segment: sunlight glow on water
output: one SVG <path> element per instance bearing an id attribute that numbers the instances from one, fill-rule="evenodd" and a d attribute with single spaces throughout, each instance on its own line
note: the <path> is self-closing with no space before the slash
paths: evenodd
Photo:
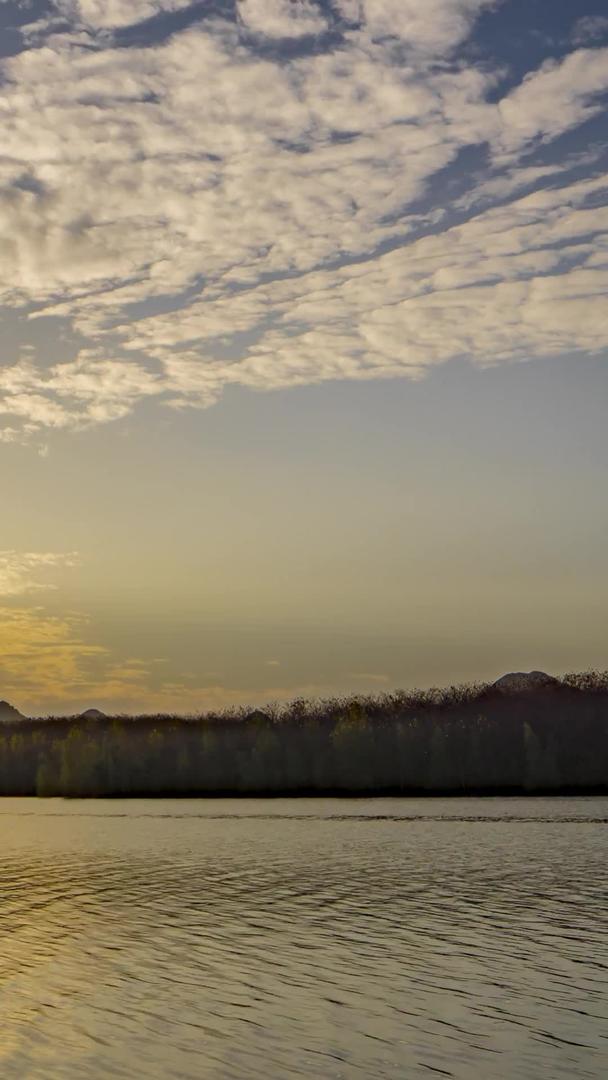
<path id="1" fill-rule="evenodd" d="M 4 1078 L 96 1080 L 109 1077 L 197 1080 L 286 1080 L 307 1077 L 407 1080 L 435 1075 L 488 1080 L 602 1078 L 608 1074 L 608 887 L 606 881 L 608 799 L 589 799 L 76 801 L 0 800 L 0 1075 Z"/>

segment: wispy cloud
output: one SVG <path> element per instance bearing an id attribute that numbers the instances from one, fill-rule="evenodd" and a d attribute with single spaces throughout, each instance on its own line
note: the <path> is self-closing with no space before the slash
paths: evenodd
<path id="1" fill-rule="evenodd" d="M 579 18 L 575 23 L 572 35 L 572 40 L 575 45 L 583 45 L 592 44 L 608 38 L 608 15 L 589 15 Z"/>
<path id="2" fill-rule="evenodd" d="M 112 650 L 96 641 L 89 619 L 81 614 L 54 615 L 40 607 L 0 606 L 0 695 L 30 715 L 50 712 L 60 714 L 76 712 L 92 705 L 109 712 L 143 712 L 192 713 L 243 706 L 253 706 L 300 697 L 310 698 L 328 696 L 345 688 L 335 685 L 311 684 L 275 684 L 264 687 L 224 686 L 211 672 L 209 677 L 187 681 L 166 670 L 163 662 L 132 657 L 121 658 Z"/>
<path id="3" fill-rule="evenodd" d="M 44 44 L 2 62 L 0 193 L 0 302 L 29 313 L 63 316 L 83 342 L 79 355 L 49 367 L 43 357 L 0 368 L 0 440 L 15 441 L 45 430 L 77 429 L 126 417 L 146 397 L 176 407 L 208 407 L 233 383 L 261 390 L 333 379 L 419 378 L 433 366 L 459 356 L 484 364 L 569 350 L 598 350 L 608 343 L 602 297 L 607 287 L 605 183 L 588 157 L 588 180 L 568 180 L 561 160 L 543 161 L 541 151 L 601 112 L 608 89 L 608 48 L 582 48 L 546 62 L 500 96 L 495 75 L 460 51 L 481 12 L 501 7 L 483 0 L 341 0 L 330 9 L 308 0 L 240 0 L 237 15 L 205 19 L 149 47 L 118 48 L 110 31 L 187 5 L 176 0 L 60 1 L 54 6 L 64 22 L 39 28 Z M 431 196 L 437 177 L 470 150 L 485 152 L 487 164 L 472 174 L 465 196 Z M 302 42 L 330 27 L 334 36 L 326 47 L 305 48 Z M 290 37 L 293 49 L 283 56 L 276 43 Z"/>
<path id="4" fill-rule="evenodd" d="M 144 21 L 164 12 L 171 12 L 190 7 L 192 0 L 55 0 L 54 7 L 60 14 L 73 21 L 95 29 L 106 29 L 130 26 Z"/>
<path id="5" fill-rule="evenodd" d="M 56 584 L 52 579 L 53 573 L 58 570 L 75 567 L 79 562 L 78 553 L 20 552 L 13 550 L 0 551 L 0 598 L 12 597 L 57 588 Z"/>
<path id="6" fill-rule="evenodd" d="M 77 688 L 85 680 L 90 679 L 89 668 L 95 659 L 105 655 L 105 650 L 84 640 L 82 620 L 75 616 L 58 617 L 48 614 L 42 608 L 4 607 L 0 609 L 0 681 L 3 696 L 14 702 L 20 707 L 31 707 L 48 700 L 65 700 L 66 691 Z"/>

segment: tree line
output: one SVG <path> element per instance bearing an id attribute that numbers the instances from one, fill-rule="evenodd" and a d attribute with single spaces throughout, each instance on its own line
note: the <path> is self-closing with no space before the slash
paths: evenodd
<path id="1" fill-rule="evenodd" d="M 173 716 L 53 717 L 6 722 L 0 725 L 0 795 L 91 797 L 118 796 L 362 794 L 608 792 L 608 673 L 569 674 L 547 687 L 507 695 L 487 684 L 318 701 L 299 700 L 252 711 L 244 709 L 186 717 Z"/>

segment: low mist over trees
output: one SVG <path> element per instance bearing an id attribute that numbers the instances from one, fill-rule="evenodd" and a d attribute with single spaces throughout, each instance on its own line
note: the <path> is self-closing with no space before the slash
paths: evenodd
<path id="1" fill-rule="evenodd" d="M 183 718 L 174 716 L 108 717 L 94 712 L 76 718 L 8 719 L 0 725 L 0 795 L 96 796 L 252 794 L 371 794 L 573 792 L 608 791 L 608 673 L 586 672 L 506 694 L 499 686 L 475 685 L 323 701 L 302 701 L 252 712 L 244 710 Z"/>

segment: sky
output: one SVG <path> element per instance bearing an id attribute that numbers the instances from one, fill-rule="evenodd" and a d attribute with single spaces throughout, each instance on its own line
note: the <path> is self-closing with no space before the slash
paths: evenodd
<path id="1" fill-rule="evenodd" d="M 97 707 L 112 712 L 191 712 L 227 706 L 496 678 L 507 670 L 539 668 L 555 673 L 608 666 L 607 470 L 608 338 L 608 13 L 600 0 L 49 0 L 0 0 L 0 695 L 31 716 Z"/>

